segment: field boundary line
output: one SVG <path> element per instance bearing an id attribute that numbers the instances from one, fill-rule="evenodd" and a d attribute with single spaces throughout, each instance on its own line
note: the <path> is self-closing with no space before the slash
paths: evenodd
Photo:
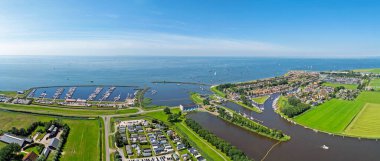
<path id="1" fill-rule="evenodd" d="M 354 124 L 362 113 L 364 112 L 367 107 L 369 103 L 366 103 L 362 108 L 355 116 L 345 128 L 343 131 L 345 134 L 347 131 L 348 130 L 353 126 L 354 126 Z"/>

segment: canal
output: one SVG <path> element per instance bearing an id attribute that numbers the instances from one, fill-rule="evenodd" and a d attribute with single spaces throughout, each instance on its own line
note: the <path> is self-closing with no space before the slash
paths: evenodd
<path id="1" fill-rule="evenodd" d="M 286 134 L 292 136 L 290 141 L 281 143 L 274 147 L 264 160 L 273 161 L 291 161 L 298 160 L 319 161 L 323 160 L 332 161 L 342 160 L 349 161 L 367 161 L 380 160 L 380 155 L 379 151 L 380 147 L 380 142 L 373 140 L 350 138 L 339 136 L 334 136 L 322 133 L 318 133 L 298 125 L 291 124 L 273 111 L 272 104 L 276 95 L 272 95 L 264 105 L 264 112 L 260 114 L 251 111 L 234 103 L 228 102 L 223 105 L 238 112 L 241 112 L 251 116 L 259 120 L 263 121 L 263 124 L 269 127 L 281 130 Z M 271 140 L 232 125 L 208 113 L 197 112 L 188 114 L 188 117 L 193 119 L 218 136 L 224 139 L 240 149 L 244 152 L 251 158 L 257 160 L 261 160 L 270 148 L 276 141 Z M 325 150 L 320 147 L 323 145 L 327 145 L 329 149 Z"/>

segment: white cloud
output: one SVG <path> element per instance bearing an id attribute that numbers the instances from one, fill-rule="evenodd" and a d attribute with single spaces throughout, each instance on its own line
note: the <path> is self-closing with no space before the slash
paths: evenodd
<path id="1" fill-rule="evenodd" d="M 195 37 L 169 34 L 151 33 L 113 33 L 109 35 L 93 35 L 90 33 L 82 33 L 82 36 L 76 35 L 74 39 L 53 39 L 49 40 L 45 39 L 34 39 L 11 41 L 0 41 L 0 55 L 199 55 L 242 55 L 265 56 L 277 53 L 288 53 L 295 52 L 295 50 L 284 46 L 267 43 L 244 40 L 239 40 L 212 38 Z"/>

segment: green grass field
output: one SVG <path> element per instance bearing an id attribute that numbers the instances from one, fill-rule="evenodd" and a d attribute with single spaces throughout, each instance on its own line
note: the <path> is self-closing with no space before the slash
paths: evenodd
<path id="1" fill-rule="evenodd" d="M 380 79 L 373 79 L 375 80 L 371 80 L 369 86 L 370 86 L 376 90 L 380 90 Z"/>
<path id="2" fill-rule="evenodd" d="M 15 91 L 0 91 L 0 94 L 2 94 L 6 96 L 13 97 L 17 95 L 17 92 Z"/>
<path id="3" fill-rule="evenodd" d="M 326 132 L 344 135 L 372 138 L 380 138 L 380 117 L 378 117 L 380 114 L 380 92 L 374 92 L 364 91 L 359 95 L 357 99 L 353 101 L 349 101 L 334 99 L 327 102 L 319 106 L 315 107 L 300 115 L 294 118 L 295 121 L 300 124 L 311 128 Z"/>
<path id="4" fill-rule="evenodd" d="M 352 122 L 350 125 L 345 131 L 346 134 L 354 136 L 362 136 L 372 138 L 379 138 L 380 130 L 380 104 L 375 104 L 369 103 L 364 106 L 364 107 L 354 120 Z"/>
<path id="5" fill-rule="evenodd" d="M 353 84 L 340 84 L 325 82 L 327 83 L 323 83 L 324 86 L 335 87 L 343 86 L 344 87 L 347 89 L 357 89 L 357 86 L 359 85 Z"/>
<path id="6" fill-rule="evenodd" d="M 370 69 L 361 69 L 353 70 L 356 72 L 368 72 L 378 74 L 380 74 L 380 68 L 374 68 Z"/>
<path id="7" fill-rule="evenodd" d="M 300 124 L 315 129 L 322 131 L 334 133 L 340 133 L 344 132 L 344 129 L 348 126 L 355 116 L 361 109 L 365 103 L 359 102 L 348 101 L 333 99 L 321 105 L 309 110 L 306 112 L 294 118 L 295 121 Z"/>
<path id="8" fill-rule="evenodd" d="M 60 160 L 63 161 L 85 161 L 92 160 L 96 161 L 100 160 L 100 152 L 101 154 L 100 145 L 100 141 L 99 120 L 64 120 L 65 123 L 69 124 L 71 130 L 64 150 L 64 154 Z"/>
<path id="9" fill-rule="evenodd" d="M 74 116 L 94 116 L 105 115 L 122 114 L 135 113 L 139 111 L 136 109 L 132 109 L 112 110 L 97 110 L 77 109 L 62 108 L 54 107 L 39 106 L 31 105 L 17 105 L 0 103 L 0 108 L 3 109 L 18 111 L 30 112 L 34 113 L 45 114 L 53 114 L 57 115 Z"/>
<path id="10" fill-rule="evenodd" d="M 69 125 L 70 129 L 70 133 L 66 144 L 64 149 L 64 153 L 62 156 L 61 161 L 83 161 L 92 160 L 96 161 L 101 159 L 99 159 L 101 153 L 99 144 L 100 144 L 99 120 L 85 120 L 75 119 L 59 118 L 65 123 Z M 58 119 L 58 118 L 54 117 L 20 113 L 14 112 L 10 112 L 0 111 L 0 129 L 6 131 L 13 127 L 22 128 L 26 128 L 32 123 L 38 121 L 46 121 Z M 4 143 L 0 143 L 0 147 L 4 145 Z"/>
<path id="11" fill-rule="evenodd" d="M 253 98 L 254 101 L 260 104 L 264 104 L 269 97 L 270 96 L 261 96 L 263 97 L 259 97 Z"/>

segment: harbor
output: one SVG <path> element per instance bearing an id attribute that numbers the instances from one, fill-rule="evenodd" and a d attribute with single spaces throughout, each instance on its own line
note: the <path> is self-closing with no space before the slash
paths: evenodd
<path id="1" fill-rule="evenodd" d="M 39 100 L 45 100 L 62 102 L 63 101 L 71 101 L 76 100 L 74 101 L 80 100 L 80 102 L 112 102 L 117 103 L 130 102 L 135 98 L 136 92 L 139 90 L 133 86 L 108 86 L 95 85 L 91 86 L 60 86 L 42 87 L 38 87 L 32 88 L 26 98 L 33 98 Z"/>

